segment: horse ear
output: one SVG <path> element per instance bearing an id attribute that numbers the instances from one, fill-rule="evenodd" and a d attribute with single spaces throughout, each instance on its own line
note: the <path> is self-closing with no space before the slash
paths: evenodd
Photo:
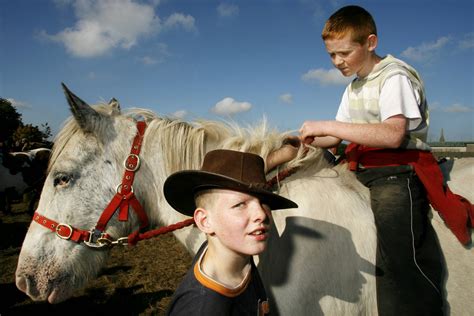
<path id="1" fill-rule="evenodd" d="M 112 114 L 117 115 L 121 113 L 121 108 L 119 102 L 114 98 L 113 98 L 109 101 L 108 105 L 111 107 L 112 111 Z"/>
<path id="2" fill-rule="evenodd" d="M 104 121 L 104 117 L 99 113 L 69 90 L 69 88 L 63 83 L 61 83 L 64 92 L 72 113 L 75 119 L 83 131 L 97 133 L 99 131 L 102 121 Z"/>

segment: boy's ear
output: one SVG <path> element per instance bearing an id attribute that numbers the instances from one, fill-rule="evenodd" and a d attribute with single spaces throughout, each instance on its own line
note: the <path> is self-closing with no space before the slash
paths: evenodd
<path id="1" fill-rule="evenodd" d="M 209 216 L 209 212 L 205 209 L 201 208 L 197 208 L 194 213 L 194 220 L 196 224 L 200 230 L 207 234 L 211 234 L 214 233 Z"/>
<path id="2" fill-rule="evenodd" d="M 370 34 L 367 40 L 368 44 L 368 50 L 370 51 L 374 51 L 378 44 L 378 39 L 377 35 L 373 34 Z"/>

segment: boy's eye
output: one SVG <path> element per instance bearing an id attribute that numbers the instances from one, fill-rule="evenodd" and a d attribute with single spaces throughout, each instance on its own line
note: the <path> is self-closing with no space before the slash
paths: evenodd
<path id="1" fill-rule="evenodd" d="M 245 202 L 240 202 L 234 205 L 233 206 L 232 208 L 241 208 L 245 206 Z"/>

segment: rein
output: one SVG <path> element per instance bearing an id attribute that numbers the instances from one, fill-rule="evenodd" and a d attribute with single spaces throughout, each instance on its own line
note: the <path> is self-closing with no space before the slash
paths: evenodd
<path id="1" fill-rule="evenodd" d="M 137 133 L 133 141 L 131 150 L 124 162 L 125 172 L 121 182 L 116 189 L 116 193 L 102 213 L 95 227 L 89 230 L 77 229 L 70 225 L 63 223 L 59 223 L 35 212 L 32 220 L 52 231 L 60 238 L 66 240 L 70 240 L 78 243 L 82 242 L 89 247 L 94 248 L 98 248 L 111 247 L 117 245 L 135 245 L 138 241 L 148 239 L 196 224 L 192 218 L 153 230 L 145 231 L 149 224 L 148 217 L 133 191 L 133 184 L 135 173 L 140 168 L 140 160 L 139 155 L 146 126 L 145 121 L 137 121 Z M 130 205 L 136 213 L 141 223 L 139 229 L 133 232 L 126 237 L 121 237 L 113 240 L 111 236 L 105 232 L 106 227 L 108 223 L 117 210 L 119 210 L 118 221 L 128 221 L 128 216 Z M 267 182 L 267 186 L 272 187 L 295 172 L 295 169 L 284 169 Z"/>

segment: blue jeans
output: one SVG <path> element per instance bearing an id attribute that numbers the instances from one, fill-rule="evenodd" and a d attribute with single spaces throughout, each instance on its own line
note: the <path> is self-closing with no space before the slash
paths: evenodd
<path id="1" fill-rule="evenodd" d="M 443 303 L 441 286 L 443 275 L 443 260 L 436 234 L 428 218 L 429 206 L 424 187 L 410 166 L 398 166 L 363 169 L 356 172 L 357 179 L 370 189 L 371 204 L 377 230 L 377 246 L 376 263 L 378 272 L 376 278 L 378 312 L 380 316 L 393 315 L 443 315 L 442 307 Z"/>

